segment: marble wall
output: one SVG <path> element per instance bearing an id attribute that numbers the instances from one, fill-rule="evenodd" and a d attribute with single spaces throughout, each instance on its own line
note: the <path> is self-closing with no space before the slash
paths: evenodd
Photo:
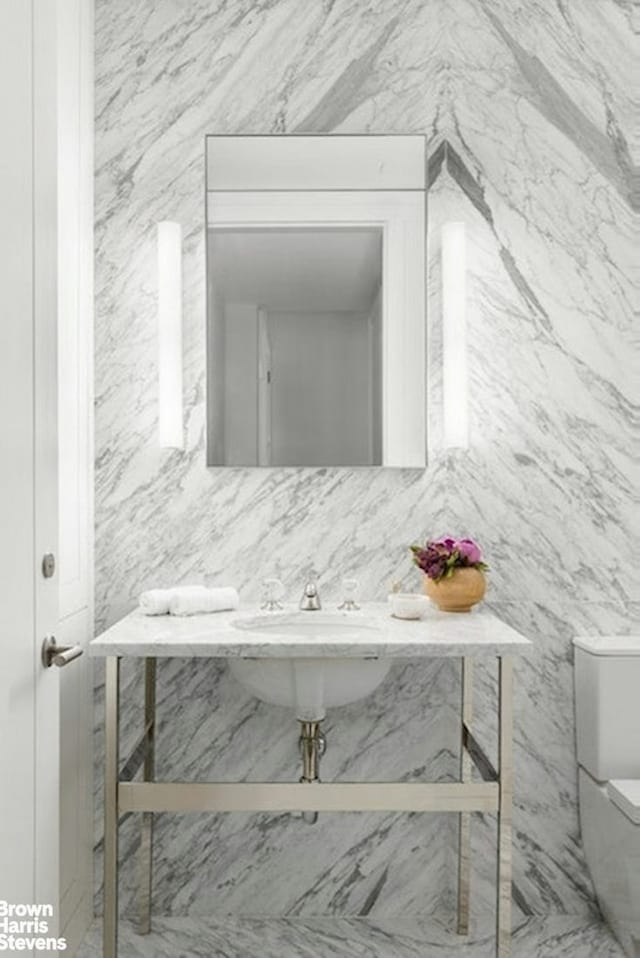
<path id="1" fill-rule="evenodd" d="M 627 631 L 639 617 L 631 557 L 639 525 L 634 507 L 637 387 L 632 378 L 632 236 L 631 49 L 635 13 L 626 0 L 447 0 L 236 0 L 232 3 L 96 0 L 96 595 L 99 627 L 131 610 L 140 589 L 204 576 L 238 585 L 244 598 L 254 598 L 265 575 L 277 574 L 296 597 L 308 567 L 316 569 L 325 597 L 336 597 L 343 575 L 359 577 L 364 597 L 382 597 L 396 578 L 418 587 L 405 546 L 418 537 L 450 531 L 477 536 L 491 563 L 489 602 L 498 613 L 533 639 L 536 651 L 517 667 L 515 874 L 523 909 L 588 913 L 595 907 L 579 841 L 574 740 L 571 636 L 577 632 Z M 429 240 L 429 466 L 426 470 L 205 468 L 205 306 L 203 217 L 204 133 L 329 132 L 426 132 L 430 147 Z M 158 817 L 155 911 L 168 913 L 341 914 L 422 914 L 452 905 L 454 816 L 326 816 L 312 829 L 290 816 L 165 816 Z M 159 774 L 286 778 L 297 775 L 296 731 L 289 715 L 247 698 L 217 663 L 173 662 L 160 667 Z M 446 776 L 455 773 L 457 676 L 452 665 L 400 665 L 372 698 L 329 716 L 325 775 Z M 463 218 L 469 231 L 471 447 L 464 455 L 445 453 L 440 444 L 439 226 Z M 186 450 L 169 452 L 156 446 L 155 222 L 176 219 L 184 232 L 184 377 Z M 132 905 L 136 835 L 131 820 L 124 827 L 123 907 Z M 491 734 L 492 675 L 480 673 L 479 722 Z M 473 908 L 491 907 L 492 871 L 480 863 Z M 478 816 L 474 839 L 482 851 L 493 841 L 492 819 Z M 124 740 L 135 738 L 133 695 L 125 696 Z M 98 673 L 96 695 L 100 725 L 101 677 Z M 140 678 L 126 674 L 131 693 Z"/>

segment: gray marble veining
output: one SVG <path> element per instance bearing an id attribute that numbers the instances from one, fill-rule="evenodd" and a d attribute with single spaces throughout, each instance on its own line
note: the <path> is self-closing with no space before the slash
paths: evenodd
<path id="1" fill-rule="evenodd" d="M 628 631 L 639 618 L 638 580 L 632 559 L 638 539 L 637 476 L 638 378 L 635 374 L 634 195 L 633 11 L 626 3 L 531 0 L 333 0 L 236 0 L 232 3 L 96 0 L 96 598 L 99 631 L 131 610 L 141 589 L 208 577 L 239 586 L 244 602 L 257 599 L 262 578 L 275 573 L 295 596 L 312 566 L 328 599 L 337 599 L 343 576 L 359 577 L 364 598 L 383 599 L 392 580 L 420 587 L 405 548 L 419 537 L 451 531 L 479 539 L 491 565 L 488 599 L 495 613 L 535 641 L 535 652 L 516 664 L 516 882 L 534 912 L 596 913 L 579 841 L 570 642 L 574 632 Z M 295 132 L 427 132 L 430 146 L 428 332 L 429 466 L 424 470 L 206 469 L 204 452 L 205 312 L 203 217 L 204 133 Z M 156 913 L 205 913 L 421 915 L 451 906 L 454 885 L 452 817 L 334 817 L 314 831 L 285 818 L 158 817 Z M 162 771 L 264 777 L 295 775 L 297 757 L 290 715 L 249 699 L 214 662 L 166 660 L 160 670 L 162 728 L 159 748 Z M 370 699 L 331 714 L 331 743 L 324 767 L 328 777 L 352 767 L 362 774 L 453 776 L 456 769 L 457 672 L 454 662 L 399 665 Z M 471 448 L 463 455 L 442 450 L 439 231 L 443 222 L 462 219 L 467 223 Z M 155 222 L 167 218 L 181 222 L 184 235 L 184 453 L 156 448 Z M 493 821 L 478 819 L 473 835 L 480 853 L 472 901 L 477 915 L 491 902 L 493 875 L 486 869 Z M 139 673 L 127 662 L 123 699 L 125 744 L 137 733 Z M 124 824 L 123 903 L 130 911 L 137 835 L 130 820 Z M 492 676 L 479 669 L 478 729 L 491 737 Z M 537 953 L 560 954 L 577 940 L 589 955 L 589 940 L 558 937 Z M 97 665 L 97 794 L 101 764 L 101 668 Z M 304 868 L 295 853 L 304 831 Z"/>
<path id="2" fill-rule="evenodd" d="M 149 937 L 140 937 L 126 924 L 121 937 L 128 956 L 135 958 L 263 958 L 408 958 L 422 958 L 433 955 L 439 958 L 493 958 L 495 948 L 492 933 L 486 922 L 480 931 L 474 930 L 468 941 L 461 941 L 444 925 L 424 920 L 317 919 L 313 920 L 253 919 L 194 920 L 165 918 L 156 921 L 154 930 Z M 514 934 L 514 958 L 623 958 L 623 951 L 605 925 L 568 918 L 557 918 L 529 921 L 519 927 Z M 100 958 L 99 926 L 95 925 L 78 954 L 78 958 Z"/>

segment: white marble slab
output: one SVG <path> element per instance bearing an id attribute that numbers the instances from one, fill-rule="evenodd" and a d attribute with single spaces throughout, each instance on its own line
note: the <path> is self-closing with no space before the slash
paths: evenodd
<path id="1" fill-rule="evenodd" d="M 394 618 L 385 603 L 365 603 L 360 612 L 334 612 L 338 620 L 351 626 L 362 626 L 362 631 L 350 629 L 348 637 L 337 634 L 332 638 L 309 635 L 297 637 L 275 632 L 269 635 L 237 626 L 260 612 L 254 605 L 236 611 L 182 617 L 170 616 L 147 616 L 138 609 L 126 616 L 90 643 L 90 653 L 95 656 L 170 657 L 206 657 L 223 658 L 240 657 L 277 658 L 330 656 L 416 658 L 430 657 L 503 656 L 525 652 L 533 645 L 527 638 L 492 613 L 482 610 L 465 613 L 445 613 L 430 609 L 421 620 L 402 620 Z M 300 613 L 294 608 L 286 608 L 284 613 L 271 613 L 274 622 L 282 622 L 290 615 L 308 615 L 310 623 L 316 612 Z"/>
<path id="2" fill-rule="evenodd" d="M 359 4 L 349 0 L 239 0 L 233 3 L 96 0 L 96 613 L 101 629 L 130 612 L 140 590 L 211 577 L 257 599 L 263 577 L 276 574 L 296 597 L 312 565 L 326 601 L 338 600 L 342 577 L 359 577 L 362 597 L 383 597 L 394 579 L 419 587 L 406 546 L 417 539 L 450 532 L 479 539 L 491 568 L 487 599 L 496 613 L 535 640 L 535 653 L 516 660 L 514 876 L 532 911 L 594 917 L 597 911 L 579 840 L 571 636 L 636 630 L 640 611 L 634 557 L 639 515 L 634 495 L 637 391 L 633 269 L 637 257 L 631 194 L 638 143 L 633 78 L 636 19 L 630 0 L 589 3 L 537 0 L 380 0 Z M 204 133 L 426 132 L 430 153 L 428 301 L 429 464 L 427 470 L 349 469 L 205 469 Z M 309 830 L 287 817 L 159 816 L 155 837 L 154 914 L 257 914 L 408 916 L 430 914 L 442 899 L 450 916 L 455 892 L 454 817 L 328 817 Z M 159 663 L 159 773 L 168 777 L 291 777 L 299 758 L 290 712 L 251 699 L 220 660 L 166 658 Z M 459 738 L 450 702 L 458 700 L 457 662 L 400 659 L 370 699 L 333 712 L 323 775 L 456 776 Z M 442 446 L 440 227 L 458 219 L 467 224 L 471 444 L 461 455 Z M 184 230 L 184 452 L 157 448 L 156 285 L 155 223 L 170 217 Z M 493 825 L 476 818 L 472 911 L 479 919 L 493 906 Z M 123 661 L 122 734 L 127 745 L 140 731 L 141 659 Z M 478 667 L 475 727 L 483 742 L 494 734 L 495 668 Z M 135 914 L 137 828 L 131 819 L 123 824 L 121 906 Z M 606 955 L 606 945 L 567 935 L 534 941 L 526 955 Z M 97 658 L 96 794 L 101 797 L 102 662 Z M 233 952 L 226 932 L 220 947 L 195 937 L 192 954 Z M 265 953 L 303 955 L 301 944 L 268 946 L 261 931 L 258 946 Z M 399 934 L 380 945 L 380 954 L 401 955 Z M 378 954 L 353 941 L 339 953 Z M 166 953 L 177 954 L 183 942 L 167 938 Z M 197 730 L 187 744 L 181 727 Z"/>

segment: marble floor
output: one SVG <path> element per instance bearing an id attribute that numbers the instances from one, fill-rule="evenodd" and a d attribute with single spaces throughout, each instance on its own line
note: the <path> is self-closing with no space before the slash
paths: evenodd
<path id="1" fill-rule="evenodd" d="M 463 943 L 448 928 L 432 920 L 310 919 L 236 918 L 212 919 L 186 918 L 155 918 L 153 933 L 140 938 L 126 922 L 121 927 L 119 953 L 122 958 L 266 958 L 431 958 L 493 958 L 495 945 L 491 931 Z M 605 925 L 593 923 L 585 925 L 584 919 L 558 916 L 552 918 L 529 920 L 514 932 L 513 958 L 624 958 L 624 954 Z M 96 922 L 76 958 L 101 958 L 101 926 Z"/>

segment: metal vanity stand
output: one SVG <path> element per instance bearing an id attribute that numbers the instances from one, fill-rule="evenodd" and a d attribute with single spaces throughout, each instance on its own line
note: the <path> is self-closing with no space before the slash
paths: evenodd
<path id="1" fill-rule="evenodd" d="M 241 613 L 222 613 L 181 618 L 144 616 L 134 611 L 91 643 L 91 654 L 106 658 L 106 739 L 104 829 L 104 958 L 117 958 L 118 899 L 118 828 L 120 816 L 133 812 L 141 815 L 140 874 L 139 898 L 141 934 L 150 931 L 153 817 L 158 812 L 274 812 L 356 811 L 455 812 L 459 818 L 457 931 L 464 936 L 469 929 L 471 812 L 496 813 L 497 822 L 496 956 L 507 958 L 511 952 L 513 766 L 512 762 L 513 690 L 512 657 L 531 648 L 530 641 L 486 610 L 464 614 L 430 612 L 422 621 L 392 620 L 385 604 L 363 606 L 363 614 L 376 617 L 383 626 L 381 636 L 356 644 L 336 641 L 291 640 L 275 643 L 232 626 Z M 319 657 L 324 656 L 406 658 L 455 657 L 461 662 L 460 781 L 450 783 L 342 782 L 232 783 L 155 782 L 154 745 L 156 715 L 156 662 L 159 657 Z M 472 702 L 474 659 L 482 657 L 498 661 L 498 769 L 494 768 L 472 732 Z M 119 752 L 120 661 L 124 657 L 144 658 L 145 680 L 144 726 L 132 755 L 122 763 Z M 133 781 L 141 767 L 143 780 Z M 480 780 L 472 775 L 474 766 Z"/>

